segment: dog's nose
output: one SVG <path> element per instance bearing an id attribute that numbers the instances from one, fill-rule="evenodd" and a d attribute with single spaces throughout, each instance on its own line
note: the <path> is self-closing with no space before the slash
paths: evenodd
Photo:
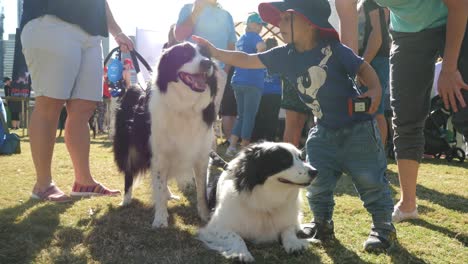
<path id="1" fill-rule="evenodd" d="M 308 176 L 312 178 L 315 178 L 317 175 L 318 171 L 314 169 L 309 169 L 308 172 Z"/>
<path id="2" fill-rule="evenodd" d="M 208 72 L 211 68 L 213 66 L 213 62 L 211 60 L 207 59 L 203 59 L 200 63 L 200 71 L 203 72 Z"/>

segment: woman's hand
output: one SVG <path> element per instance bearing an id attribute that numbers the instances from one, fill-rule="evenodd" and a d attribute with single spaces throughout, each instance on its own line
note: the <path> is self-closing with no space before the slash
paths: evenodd
<path id="1" fill-rule="evenodd" d="M 133 50 L 134 49 L 134 45 L 132 40 L 125 34 L 122 32 L 119 33 L 114 36 L 114 38 L 115 40 L 119 46 L 122 52 L 127 53 Z"/>
<path id="2" fill-rule="evenodd" d="M 194 5 L 193 3 L 193 8 L 192 13 L 199 15 L 203 10 L 209 3 L 207 0 L 195 0 Z"/>
<path id="3" fill-rule="evenodd" d="M 445 72 L 443 68 L 439 76 L 438 85 L 438 94 L 442 97 L 444 104 L 445 108 L 447 109 L 451 108 L 454 112 L 458 112 L 457 99 L 461 107 L 466 107 L 466 103 L 463 98 L 461 91 L 461 89 L 468 90 L 468 85 L 464 82 L 459 70 L 454 71 L 450 72 L 451 71 L 446 71 Z"/>

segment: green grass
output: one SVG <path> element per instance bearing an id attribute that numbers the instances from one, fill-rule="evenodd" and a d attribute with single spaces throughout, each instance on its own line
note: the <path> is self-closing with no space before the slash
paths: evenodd
<path id="1" fill-rule="evenodd" d="M 193 193 L 183 197 L 180 201 L 169 201 L 170 227 L 166 229 L 152 229 L 153 208 L 151 202 L 150 180 L 148 176 L 134 192 L 135 201 L 129 207 L 119 207 L 120 197 L 83 199 L 68 204 L 41 203 L 28 199 L 35 180 L 35 175 L 30 153 L 28 137 L 22 139 L 22 155 L 0 156 L 0 263 L 230 263 L 215 252 L 207 250 L 195 237 L 198 227 L 202 224 L 197 217 Z M 362 251 L 362 244 L 367 237 L 370 225 L 370 217 L 363 207 L 348 177 L 340 179 L 336 194 L 336 205 L 334 217 L 337 241 L 328 247 L 311 245 L 307 251 L 300 255 L 287 255 L 278 243 L 262 245 L 247 244 L 258 263 L 468 263 L 468 230 L 467 226 L 468 198 L 467 188 L 468 180 L 468 163 L 461 164 L 442 160 L 425 160 L 421 166 L 417 189 L 421 219 L 396 225 L 398 234 L 399 244 L 387 254 L 374 255 Z M 103 135 L 92 141 L 91 154 L 91 167 L 96 179 L 113 188 L 123 188 L 123 176 L 118 173 L 114 164 L 110 143 Z M 73 171 L 69 157 L 62 139 L 58 139 L 55 149 L 53 164 L 54 181 L 65 191 L 69 193 L 73 180 Z M 400 198 L 395 163 L 390 163 L 388 171 L 395 199 Z M 311 216 L 308 207 L 304 205 L 305 220 L 310 220 Z"/>

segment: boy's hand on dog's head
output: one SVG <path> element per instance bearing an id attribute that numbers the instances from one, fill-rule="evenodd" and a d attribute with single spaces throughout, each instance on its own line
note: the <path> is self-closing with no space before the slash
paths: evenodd
<path id="1" fill-rule="evenodd" d="M 216 57 L 215 55 L 216 49 L 212 43 L 211 43 L 207 40 L 201 37 L 194 35 L 193 34 L 192 39 L 196 44 L 197 44 L 207 49 L 207 50 L 212 57 Z"/>

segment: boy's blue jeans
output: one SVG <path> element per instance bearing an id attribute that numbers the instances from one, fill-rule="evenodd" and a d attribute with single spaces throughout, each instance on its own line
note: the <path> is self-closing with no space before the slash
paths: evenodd
<path id="1" fill-rule="evenodd" d="M 310 207 L 316 221 L 326 221 L 332 219 L 334 204 L 334 191 L 338 180 L 343 172 L 350 176 L 357 191 L 367 210 L 372 216 L 374 224 L 390 223 L 393 209 L 393 203 L 388 181 L 384 176 L 387 166 L 385 153 L 375 120 L 357 123 L 350 127 L 334 130 L 318 125 L 311 129 L 306 145 L 308 162 L 318 170 L 318 176 L 308 188 L 307 195 Z"/>
<path id="2" fill-rule="evenodd" d="M 232 132 L 232 134 L 236 136 L 245 140 L 250 140 L 255 123 L 256 116 L 260 103 L 262 95 L 262 89 L 257 87 L 249 86 L 244 86 L 232 84 L 233 90 L 236 98 L 237 106 L 237 118 L 234 126 Z"/>

